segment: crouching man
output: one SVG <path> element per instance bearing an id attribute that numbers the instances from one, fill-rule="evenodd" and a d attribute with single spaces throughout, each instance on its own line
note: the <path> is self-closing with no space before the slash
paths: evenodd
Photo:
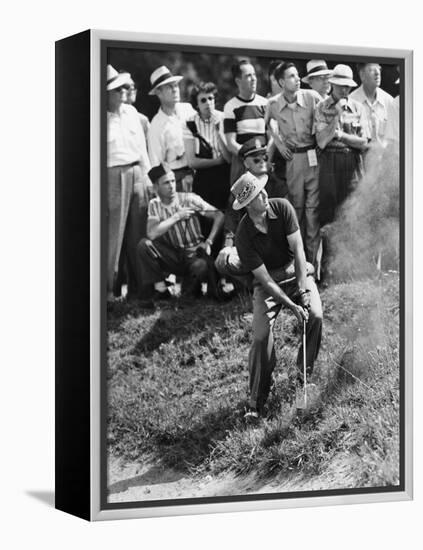
<path id="1" fill-rule="evenodd" d="M 294 208 L 287 200 L 278 198 L 269 199 L 265 188 L 266 180 L 257 178 L 250 173 L 246 173 L 237 180 L 231 190 L 236 198 L 233 204 L 234 209 L 246 208 L 246 213 L 240 222 L 235 237 L 235 243 L 242 266 L 254 275 L 253 292 L 253 342 L 249 353 L 250 397 L 246 418 L 255 419 L 261 415 L 270 390 L 272 374 L 276 361 L 273 337 L 273 326 L 282 306 L 289 308 L 294 314 L 301 326 L 306 319 L 306 356 L 307 374 L 311 376 L 320 345 L 322 329 L 322 308 L 319 294 L 312 275 L 313 269 L 306 261 L 299 227 Z M 302 384 L 303 352 L 301 343 L 297 356 L 298 382 Z"/>
<path id="2" fill-rule="evenodd" d="M 213 261 L 209 259 L 212 245 L 223 223 L 223 214 L 194 193 L 176 192 L 175 173 L 163 164 L 153 167 L 149 172 L 149 176 L 154 185 L 154 189 L 157 196 L 151 200 L 148 207 L 147 238 L 141 240 L 138 246 L 139 267 L 143 281 L 148 288 L 154 285 L 154 293 L 151 297 L 157 299 L 171 298 L 164 279 L 171 273 L 183 276 L 182 291 L 189 296 L 201 296 L 201 282 L 207 282 L 210 268 L 214 269 Z M 203 215 L 213 221 L 209 235 L 205 240 L 201 233 L 199 215 Z M 145 287 L 143 293 L 146 304 L 152 305 Z"/>

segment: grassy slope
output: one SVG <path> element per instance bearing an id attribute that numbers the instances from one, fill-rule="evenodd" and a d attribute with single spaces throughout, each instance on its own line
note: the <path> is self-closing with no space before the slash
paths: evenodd
<path id="1" fill-rule="evenodd" d="M 333 285 L 322 293 L 324 308 L 324 338 L 313 381 L 317 383 L 318 392 L 307 412 L 300 419 L 293 408 L 296 348 L 300 335 L 293 316 L 285 311 L 281 313 L 275 326 L 278 366 L 275 372 L 276 383 L 269 400 L 269 418 L 255 427 L 246 426 L 242 418 L 248 387 L 247 358 L 251 336 L 251 304 L 249 298 L 239 299 L 222 306 L 211 302 L 179 303 L 177 307 L 166 305 L 152 314 L 124 304 L 113 304 L 109 314 L 109 396 L 108 443 L 111 454 L 132 462 L 151 460 L 195 475 L 216 474 L 229 471 L 236 474 L 254 472 L 261 477 L 275 478 L 320 476 L 326 488 L 388 485 L 397 484 L 399 477 L 399 358 L 398 280 L 396 274 L 388 274 L 377 280 Z M 366 383 L 362 384 L 343 370 L 345 368 Z"/>

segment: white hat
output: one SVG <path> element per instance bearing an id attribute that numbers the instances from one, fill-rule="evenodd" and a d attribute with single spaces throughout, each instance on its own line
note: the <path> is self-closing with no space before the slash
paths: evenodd
<path id="1" fill-rule="evenodd" d="M 154 71 L 150 76 L 150 80 L 152 88 L 149 93 L 149 95 L 154 95 L 157 88 L 166 84 L 173 82 L 178 82 L 184 78 L 181 76 L 174 76 L 169 70 L 166 66 L 161 66 Z"/>
<path id="2" fill-rule="evenodd" d="M 107 91 L 109 91 L 118 88 L 123 85 L 130 85 L 131 81 L 131 76 L 128 72 L 119 73 L 109 64 L 107 67 Z"/>
<path id="3" fill-rule="evenodd" d="M 353 78 L 353 74 L 352 70 L 348 65 L 339 64 L 334 67 L 333 72 L 329 79 L 329 83 L 342 86 L 356 87 L 357 85 Z"/>
<path id="4" fill-rule="evenodd" d="M 311 60 L 306 64 L 307 75 L 302 78 L 302 82 L 309 84 L 309 79 L 316 76 L 332 75 L 333 71 L 328 69 L 326 62 L 323 60 Z"/>
<path id="5" fill-rule="evenodd" d="M 268 176 L 267 174 L 257 177 L 248 171 L 235 182 L 231 188 L 231 193 L 235 196 L 235 200 L 232 206 L 233 210 L 239 210 L 249 204 L 260 192 L 265 186 L 268 180 Z"/>

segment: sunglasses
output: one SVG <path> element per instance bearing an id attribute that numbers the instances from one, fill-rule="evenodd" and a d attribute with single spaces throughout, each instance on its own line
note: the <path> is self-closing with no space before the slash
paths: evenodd
<path id="1" fill-rule="evenodd" d="M 268 159 L 268 155 L 266 154 L 262 154 L 264 155 L 253 156 L 251 157 L 254 163 L 254 164 L 258 164 L 263 161 L 267 161 Z"/>
<path id="2" fill-rule="evenodd" d="M 208 97 L 203 97 L 199 100 L 200 104 L 201 102 L 202 104 L 207 102 L 208 101 L 214 101 L 215 97 L 214 96 L 210 96 Z"/>

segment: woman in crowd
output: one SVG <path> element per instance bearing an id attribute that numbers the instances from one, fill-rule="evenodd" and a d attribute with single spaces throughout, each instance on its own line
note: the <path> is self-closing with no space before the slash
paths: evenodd
<path id="1" fill-rule="evenodd" d="M 186 123 L 184 134 L 185 150 L 189 166 L 195 170 L 193 185 L 193 191 L 199 195 L 207 202 L 219 209 L 225 209 L 228 200 L 230 189 L 229 175 L 230 171 L 230 155 L 225 144 L 221 128 L 224 113 L 215 109 L 215 101 L 217 90 L 215 84 L 209 82 L 200 84 L 194 87 L 191 93 L 191 103 L 197 112 Z"/>

